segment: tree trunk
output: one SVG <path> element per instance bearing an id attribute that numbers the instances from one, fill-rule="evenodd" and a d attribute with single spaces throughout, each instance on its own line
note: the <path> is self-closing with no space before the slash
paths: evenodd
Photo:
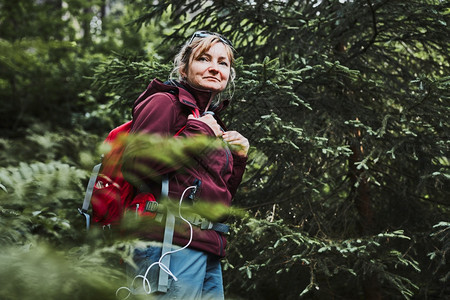
<path id="1" fill-rule="evenodd" d="M 356 164 L 364 159 L 364 149 L 362 143 L 362 135 L 360 129 L 356 129 L 352 135 L 351 149 L 353 153 L 349 158 L 349 174 L 352 185 L 351 195 L 355 202 L 354 201 L 359 217 L 359 222 L 358 220 L 361 235 L 366 235 L 371 233 L 374 225 L 374 217 L 371 200 L 369 183 L 366 176 L 364 175 L 363 168 L 358 169 Z M 382 295 L 379 281 L 376 277 L 376 274 L 372 274 L 363 280 L 363 284 L 364 300 L 377 300 L 382 299 Z"/>
<path id="2" fill-rule="evenodd" d="M 86 47 L 90 44 L 91 40 L 90 35 L 91 37 L 90 31 L 90 27 L 91 17 L 90 19 L 91 13 L 91 8 L 89 7 L 85 7 L 87 8 L 83 8 L 82 24 L 83 36 L 82 43 L 83 41 L 83 46 Z"/>
<path id="3" fill-rule="evenodd" d="M 370 233 L 373 226 L 373 212 L 371 204 L 370 189 L 367 178 L 364 174 L 362 169 L 357 169 L 357 163 L 363 160 L 364 156 L 364 151 L 361 140 L 361 129 L 355 129 L 355 131 L 352 135 L 353 138 L 350 147 L 353 153 L 349 158 L 349 174 L 352 185 L 351 195 L 355 202 L 355 206 L 359 216 L 360 233 L 363 235 Z"/>
<path id="4" fill-rule="evenodd" d="M 105 35 L 106 16 L 107 14 L 107 0 L 102 0 L 100 12 L 100 18 L 102 23 L 102 27 L 101 34 L 104 35 Z"/>

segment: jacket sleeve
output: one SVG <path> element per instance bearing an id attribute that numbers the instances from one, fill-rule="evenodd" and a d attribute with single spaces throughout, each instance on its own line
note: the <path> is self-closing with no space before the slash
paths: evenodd
<path id="1" fill-rule="evenodd" d="M 248 157 L 244 157 L 233 154 L 233 167 L 232 174 L 228 181 L 228 188 L 233 198 L 235 196 L 237 189 L 240 184 L 242 180 L 243 175 L 245 171 L 247 161 Z"/>
<path id="2" fill-rule="evenodd" d="M 244 174 L 248 157 L 247 156 L 243 157 L 233 153 L 233 164 L 231 177 L 227 180 L 227 187 L 233 198 L 242 180 L 243 174 Z M 192 136 L 201 133 L 213 137 L 215 137 L 214 131 L 207 125 L 202 122 L 192 119 L 188 120 L 186 128 L 183 134 L 187 136 Z"/>
<path id="3" fill-rule="evenodd" d="M 183 131 L 183 135 L 187 137 L 195 136 L 201 134 L 213 137 L 215 137 L 214 131 L 206 124 L 203 122 L 193 119 L 189 119 L 186 124 L 186 128 Z"/>
<path id="4" fill-rule="evenodd" d="M 133 126 L 129 134 L 157 134 L 166 137 L 173 135 L 176 112 L 175 104 L 170 95 L 163 93 L 155 93 L 138 104 L 135 108 L 133 114 Z M 170 167 L 148 157 L 142 157 L 142 153 L 145 153 L 145 143 L 132 141 L 125 147 L 122 159 L 122 172 L 126 180 L 132 183 L 133 185 L 138 186 L 150 179 L 155 179 L 160 175 L 173 171 Z"/>
<path id="5" fill-rule="evenodd" d="M 169 95 L 165 93 L 156 93 L 139 103 L 135 108 L 133 114 L 133 126 L 130 133 L 142 133 L 159 134 L 167 136 L 174 130 L 174 124 L 176 117 L 176 110 L 175 103 Z"/>

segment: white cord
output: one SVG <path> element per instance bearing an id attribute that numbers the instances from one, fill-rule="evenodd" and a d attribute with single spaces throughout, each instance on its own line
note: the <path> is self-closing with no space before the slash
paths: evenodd
<path id="1" fill-rule="evenodd" d="M 177 277 L 171 272 L 169 268 L 161 262 L 163 258 L 167 255 L 176 253 L 185 249 L 191 244 L 193 237 L 193 228 L 191 223 L 182 216 L 181 211 L 181 207 L 184 196 L 187 191 L 191 189 L 196 189 L 198 186 L 188 186 L 183 192 L 180 198 L 179 205 L 179 209 L 178 213 L 180 218 L 189 225 L 190 233 L 190 237 L 188 243 L 180 249 L 169 251 L 163 254 L 158 261 L 151 264 L 147 269 L 144 275 L 139 275 L 135 276 L 131 284 L 133 286 L 136 279 L 142 278 L 143 282 L 143 288 L 145 293 L 148 294 L 152 293 L 150 282 L 147 278 L 147 276 L 151 268 L 157 265 L 165 272 L 169 275 L 176 281 L 178 281 Z M 116 290 L 116 297 L 118 297 L 119 291 L 124 290 L 128 290 L 128 295 L 124 298 L 122 300 L 128 299 L 133 292 L 129 287 L 121 287 Z"/>

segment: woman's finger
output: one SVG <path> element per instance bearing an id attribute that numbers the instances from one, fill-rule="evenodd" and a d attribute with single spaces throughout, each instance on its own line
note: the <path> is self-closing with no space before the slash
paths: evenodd
<path id="1" fill-rule="evenodd" d="M 226 131 L 228 132 L 224 132 L 222 136 L 225 142 L 230 143 L 228 144 L 235 146 L 231 149 L 236 153 L 241 156 L 246 156 L 248 152 L 249 148 L 249 144 L 248 139 L 247 139 L 242 135 L 238 132 L 234 131 Z"/>

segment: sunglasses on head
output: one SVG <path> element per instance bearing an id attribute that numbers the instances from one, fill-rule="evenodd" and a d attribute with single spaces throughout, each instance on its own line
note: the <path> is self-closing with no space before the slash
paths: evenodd
<path id="1" fill-rule="evenodd" d="M 188 44 L 190 45 L 194 40 L 196 38 L 204 38 L 210 36 L 214 36 L 218 37 L 221 42 L 233 48 L 233 45 L 230 40 L 216 33 L 211 32 L 207 31 L 198 31 L 194 33 L 190 39 Z"/>

